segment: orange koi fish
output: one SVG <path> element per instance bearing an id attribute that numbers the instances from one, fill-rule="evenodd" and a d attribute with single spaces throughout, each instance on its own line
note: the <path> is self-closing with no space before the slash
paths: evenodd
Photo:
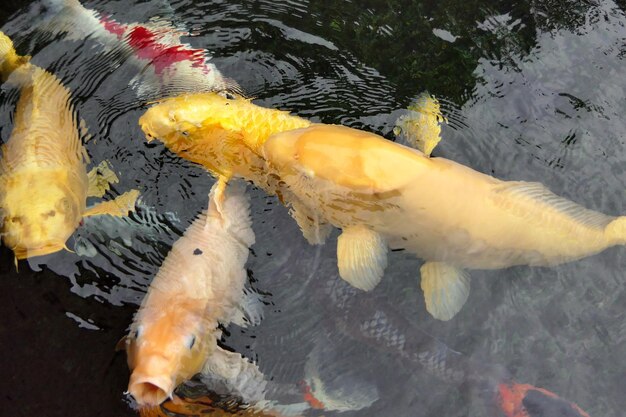
<path id="1" fill-rule="evenodd" d="M 130 328 L 130 333 L 124 340 L 131 374 L 128 390 L 140 407 L 157 406 L 169 397 L 173 397 L 173 391 L 178 385 L 199 373 L 218 378 L 247 400 L 263 389 L 263 377 L 254 364 L 236 353 L 225 350 L 216 344 L 222 333 L 218 326 L 233 322 L 244 325 L 243 306 L 244 283 L 247 277 L 245 266 L 250 246 L 255 242 L 249 211 L 249 202 L 242 187 L 230 187 L 225 193 L 222 212 L 215 210 L 215 186 L 211 191 L 208 209 L 199 216 L 173 246 L 154 279 Z"/>
<path id="2" fill-rule="evenodd" d="M 8 141 L 1 146 L 0 169 L 0 224 L 3 243 L 15 253 L 16 260 L 53 253 L 66 248 L 66 242 L 84 217 L 103 214 L 125 216 L 132 210 L 139 194 L 137 190 L 129 191 L 116 199 L 85 208 L 88 195 L 102 197 L 109 187 L 109 182 L 117 182 L 115 175 L 104 163 L 88 174 L 86 170 L 87 155 L 81 143 L 81 133 L 68 89 L 52 74 L 30 63 L 28 57 L 18 56 L 11 40 L 0 31 L 0 77 L 2 81 L 20 88 L 21 94 L 16 108 L 14 128 Z"/>

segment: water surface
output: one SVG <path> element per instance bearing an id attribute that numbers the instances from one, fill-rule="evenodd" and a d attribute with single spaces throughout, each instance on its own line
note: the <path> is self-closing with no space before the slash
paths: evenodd
<path id="1" fill-rule="evenodd" d="M 624 3 L 579 1 L 524 2 L 448 1 L 170 1 L 87 1 L 84 6 L 106 12 L 121 22 L 146 21 L 154 15 L 189 29 L 191 45 L 209 50 L 221 72 L 237 81 L 261 105 L 278 108 L 325 123 L 339 123 L 392 137 L 394 121 L 415 97 L 425 90 L 439 98 L 449 122 L 435 153 L 501 178 L 544 182 L 550 189 L 587 207 L 614 215 L 625 213 L 626 107 L 625 90 L 626 20 Z M 2 323 L 0 327 L 3 409 L 9 416 L 135 415 L 123 393 L 128 378 L 124 357 L 112 351 L 171 245 L 204 206 L 212 181 L 202 169 L 178 158 L 160 146 L 147 146 L 136 121 L 144 110 L 127 84 L 137 70 L 104 54 L 95 40 L 68 41 L 61 36 L 45 37 L 37 32 L 37 2 L 25 2 L 18 11 L 15 2 L 0 6 L 1 29 L 15 40 L 19 53 L 32 55 L 34 63 L 57 74 L 72 91 L 79 114 L 87 123 L 93 138 L 85 144 L 94 164 L 106 158 L 120 175 L 115 193 L 138 187 L 143 192 L 139 210 L 128 219 L 88 218 L 69 243 L 79 254 L 64 252 L 20 263 L 18 274 L 6 247 L 1 249 Z M 479 360 L 505 366 L 519 381 L 545 387 L 580 405 L 592 416 L 621 416 L 626 407 L 623 385 L 626 376 L 625 249 L 615 248 L 593 257 L 555 268 L 519 267 L 496 271 L 472 271 L 472 290 L 467 304 L 451 322 L 434 321 L 425 310 L 419 283 L 420 260 L 402 252 L 392 252 L 384 280 L 371 296 L 382 304 L 389 304 L 449 346 Z M 260 326 L 244 329 L 233 326 L 223 344 L 252 358 L 271 379 L 286 381 L 302 379 L 307 358 L 318 344 L 339 376 L 350 370 L 354 377 L 376 385 L 380 399 L 352 416 L 487 416 L 482 400 L 469 391 L 440 382 L 421 368 L 349 338 L 335 322 L 332 309 L 319 302 L 321 283 L 337 275 L 334 254 L 337 232 L 323 248 L 308 247 L 284 206 L 250 187 L 257 240 L 249 265 L 253 289 L 264 296 L 264 318 Z M 4 88 L 0 97 L 0 138 L 8 140 L 17 92 Z"/>

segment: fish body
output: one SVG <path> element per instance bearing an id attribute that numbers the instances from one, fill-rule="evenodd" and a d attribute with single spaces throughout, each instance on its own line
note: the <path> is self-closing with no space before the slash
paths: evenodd
<path id="1" fill-rule="evenodd" d="M 313 124 L 301 118 L 255 106 L 243 98 L 228 99 L 217 94 L 196 94 L 165 100 L 148 110 L 139 121 L 148 139 L 157 138 L 175 153 L 202 165 L 225 182 L 232 176 L 244 177 L 290 206 L 292 214 L 310 243 L 322 243 L 332 226 L 342 229 L 337 250 L 340 276 L 362 290 L 372 290 L 380 280 L 386 268 L 388 247 L 406 249 L 426 261 L 421 270 L 421 283 L 428 311 L 440 320 L 449 320 L 459 311 L 469 295 L 469 276 L 463 269 L 495 269 L 518 265 L 547 266 L 578 259 L 626 242 L 626 218 L 609 216 L 589 210 L 556 195 L 539 183 L 500 180 L 444 158 L 429 158 L 418 150 L 389 141 L 378 135 L 342 126 Z"/>
<path id="2" fill-rule="evenodd" d="M 156 97 L 160 94 L 178 94 L 189 91 L 205 91 L 238 90 L 235 82 L 224 77 L 213 63 L 209 62 L 210 58 L 206 50 L 194 48 L 182 41 L 181 37 L 188 34 L 164 22 L 150 24 L 130 23 L 126 24 L 117 21 L 110 16 L 86 8 L 77 0 L 44 0 L 54 16 L 48 25 L 53 33 L 66 32 L 70 39 L 82 39 L 90 37 L 98 41 L 109 51 L 114 50 L 125 51 L 127 56 L 135 65 L 140 70 L 131 82 L 140 97 L 145 98 Z"/>
<path id="3" fill-rule="evenodd" d="M 96 208 L 93 212 L 86 208 L 86 199 L 90 192 L 90 183 L 86 168 L 87 156 L 82 146 L 78 122 L 71 101 L 70 93 L 57 77 L 16 54 L 11 40 L 0 31 L 0 58 L 3 80 L 20 88 L 20 96 L 15 110 L 14 127 L 8 140 L 2 147 L 2 155 L 0 159 L 0 206 L 3 218 L 2 235 L 4 244 L 13 250 L 17 259 L 48 254 L 61 250 L 84 216 L 99 212 L 113 214 L 117 210 L 112 206 Z M 124 198 L 126 204 L 134 203 L 138 194 L 135 190 Z M 118 212 L 124 210 L 117 206 Z"/>
<path id="4" fill-rule="evenodd" d="M 425 92 L 419 95 L 415 101 L 407 108 L 407 114 L 400 116 L 396 122 L 394 129 L 394 133 L 408 143 L 412 147 L 420 150 L 424 155 L 429 156 L 441 139 L 441 124 L 446 121 L 441 112 L 439 102 L 436 98 Z"/>
<path id="5" fill-rule="evenodd" d="M 331 279 L 321 286 L 317 283 L 310 290 L 314 303 L 321 305 L 329 317 L 326 328 L 337 328 L 337 333 L 347 335 L 361 349 L 368 347 L 396 357 L 401 368 L 414 370 L 413 363 L 421 367 L 414 372 L 423 371 L 450 385 L 469 390 L 480 398 L 495 415 L 506 417 L 590 417 L 579 406 L 546 389 L 527 384 L 516 382 L 507 370 L 500 366 L 477 360 L 453 349 L 415 325 L 414 321 L 409 319 L 392 305 L 361 292 L 341 280 Z M 321 346 L 316 344 L 305 365 L 305 389 L 307 400 L 313 408 L 335 409 L 338 402 L 355 410 L 369 405 L 379 398 L 374 387 L 364 383 L 377 380 L 358 380 L 354 378 L 346 384 L 340 378 L 349 375 L 349 371 L 338 372 L 338 361 L 330 361 L 328 351 L 323 356 L 315 355 L 315 350 Z M 323 339 L 322 347 L 331 351 L 339 338 L 335 334 L 330 342 Z M 353 364 L 354 360 L 342 348 L 341 356 Z M 357 398 L 364 398 L 360 402 L 348 401 Z"/>
<path id="6" fill-rule="evenodd" d="M 253 365 L 237 354 L 223 350 L 217 346 L 217 340 L 222 336 L 217 324 L 227 325 L 236 318 L 247 277 L 245 266 L 250 246 L 255 242 L 249 212 L 249 203 L 242 187 L 234 191 L 231 186 L 227 191 L 222 212 L 216 210 L 212 190 L 208 209 L 197 218 L 173 246 L 154 279 L 135 317 L 125 344 L 131 374 L 128 390 L 140 406 L 156 406 L 172 395 L 175 387 L 199 373 L 213 373 L 228 379 L 236 378 L 237 371 L 250 368 L 250 372 L 254 373 Z"/>

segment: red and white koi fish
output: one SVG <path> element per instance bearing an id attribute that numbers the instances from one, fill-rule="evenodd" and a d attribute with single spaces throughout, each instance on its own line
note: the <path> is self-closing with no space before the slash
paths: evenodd
<path id="1" fill-rule="evenodd" d="M 151 24 L 131 23 L 126 24 L 118 22 L 110 16 L 86 8 L 77 0 L 46 0 L 45 3 L 54 16 L 47 26 L 52 31 L 58 33 L 67 33 L 68 38 L 77 40 L 89 37 L 99 42 L 108 50 L 119 49 L 127 51 L 129 57 L 138 67 L 138 73 L 131 82 L 131 86 L 137 90 L 137 94 L 143 98 L 155 98 L 159 95 L 172 95 L 184 92 L 205 91 L 239 90 L 237 84 L 232 80 L 225 78 L 211 61 L 206 49 L 196 49 L 181 40 L 187 33 L 165 22 Z"/>

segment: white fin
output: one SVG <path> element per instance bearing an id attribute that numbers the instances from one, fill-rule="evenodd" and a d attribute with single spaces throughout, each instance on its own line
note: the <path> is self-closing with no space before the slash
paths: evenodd
<path id="1" fill-rule="evenodd" d="M 533 182 L 515 181 L 513 182 L 506 182 L 494 190 L 492 198 L 497 205 L 531 221 L 544 223 L 548 221 L 554 222 L 560 219 L 549 211 L 555 211 L 565 217 L 561 221 L 563 227 L 570 228 L 579 226 L 596 229 L 603 229 L 615 218 L 586 208 L 572 201 L 554 194 L 541 183 Z"/>
<path id="2" fill-rule="evenodd" d="M 421 278 L 421 287 L 424 293 L 427 310 L 434 318 L 445 321 L 449 320 L 455 316 L 460 310 L 469 296 L 470 284 L 469 274 L 461 269 L 442 262 L 427 262 L 420 268 Z"/>
<path id="3" fill-rule="evenodd" d="M 258 294 L 246 289 L 243 293 L 237 309 L 231 318 L 231 322 L 241 327 L 255 326 L 259 324 L 263 317 L 263 305 L 260 299 L 260 294 Z"/>
<path id="4" fill-rule="evenodd" d="M 229 393 L 239 396 L 247 403 L 254 403 L 264 399 L 264 394 L 267 383 L 263 374 L 256 365 L 245 358 L 238 353 L 228 351 L 216 346 L 214 351 L 210 355 L 201 373 L 209 379 L 218 378 L 225 384 Z"/>
<path id="5" fill-rule="evenodd" d="M 88 180 L 89 184 L 88 193 L 88 197 L 102 197 L 110 188 L 110 184 L 115 184 L 119 182 L 119 180 L 115 173 L 112 171 L 106 160 L 103 160 L 98 166 L 93 168 L 88 174 Z"/>
<path id="6" fill-rule="evenodd" d="M 338 239 L 337 246 L 337 253 L 339 273 L 342 278 L 353 286 L 365 291 L 370 291 L 380 282 L 387 264 L 387 244 L 381 235 L 363 226 L 351 226 L 343 230 Z"/>
<path id="7" fill-rule="evenodd" d="M 291 200 L 291 204 L 290 215 L 295 219 L 301 230 L 303 235 L 310 245 L 316 245 L 323 244 L 332 230 L 332 226 L 328 223 L 322 222 L 317 214 L 313 213 L 300 202 Z"/>
<path id="8" fill-rule="evenodd" d="M 127 216 L 130 212 L 134 211 L 136 201 L 139 196 L 139 190 L 131 190 L 119 196 L 113 200 L 99 203 L 87 209 L 83 216 L 86 217 L 105 214 L 120 217 Z"/>

